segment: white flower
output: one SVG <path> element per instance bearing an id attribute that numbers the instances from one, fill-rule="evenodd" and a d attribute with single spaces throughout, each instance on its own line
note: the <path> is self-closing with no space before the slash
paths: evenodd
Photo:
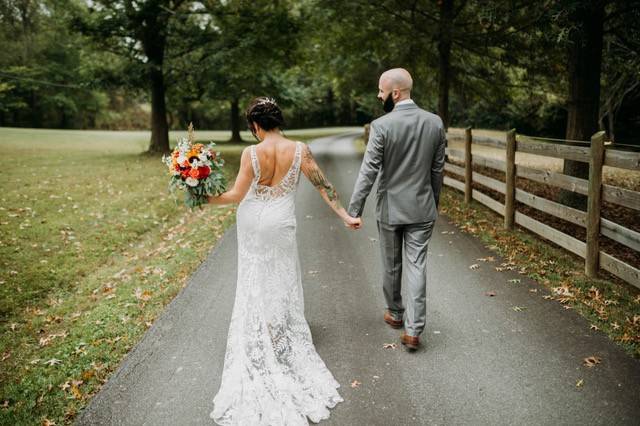
<path id="1" fill-rule="evenodd" d="M 181 173 L 177 170 L 173 169 L 171 171 L 172 175 L 178 175 Z"/>
<path id="2" fill-rule="evenodd" d="M 186 184 L 192 187 L 194 187 L 198 185 L 198 180 L 192 177 L 187 177 L 185 181 Z"/>
<path id="3" fill-rule="evenodd" d="M 207 152 L 201 152 L 198 156 L 199 160 L 204 163 L 205 162 L 206 162 L 208 157 L 206 153 Z"/>
<path id="4" fill-rule="evenodd" d="M 177 157 L 177 160 L 180 165 L 181 164 L 188 159 L 187 158 L 187 157 L 181 154 Z"/>

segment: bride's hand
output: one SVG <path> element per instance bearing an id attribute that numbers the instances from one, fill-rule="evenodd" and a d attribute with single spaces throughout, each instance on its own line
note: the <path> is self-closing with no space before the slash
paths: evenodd
<path id="1" fill-rule="evenodd" d="M 360 229 L 362 225 L 362 220 L 360 217 L 356 218 L 350 217 L 352 216 L 348 216 L 344 218 L 345 227 L 346 226 L 352 229 Z"/>

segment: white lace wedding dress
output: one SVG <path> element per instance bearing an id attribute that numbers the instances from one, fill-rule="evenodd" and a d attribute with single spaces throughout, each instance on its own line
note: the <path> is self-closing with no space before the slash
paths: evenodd
<path id="1" fill-rule="evenodd" d="M 309 425 L 307 418 L 316 423 L 329 417 L 329 409 L 343 400 L 337 390 L 340 386 L 315 350 L 309 327 L 304 316 L 303 291 L 301 283 L 301 273 L 296 240 L 295 195 L 299 180 L 303 142 L 297 142 L 294 160 L 285 177 L 273 187 L 259 185 L 260 169 L 254 145 L 250 148 L 254 178 L 247 194 L 237 210 L 238 270 L 236 294 L 229 329 L 221 385 L 213 400 L 214 406 L 210 416 L 217 424 L 250 426 Z"/>

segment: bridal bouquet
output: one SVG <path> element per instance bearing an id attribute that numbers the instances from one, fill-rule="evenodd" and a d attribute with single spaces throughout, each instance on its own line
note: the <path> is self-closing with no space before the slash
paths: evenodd
<path id="1" fill-rule="evenodd" d="M 170 156 L 162 156 L 162 162 L 168 166 L 170 176 L 169 189 L 172 193 L 177 189 L 185 190 L 185 204 L 192 209 L 207 204 L 209 196 L 216 196 L 227 190 L 227 181 L 222 170 L 224 162 L 219 153 L 214 151 L 215 143 L 211 142 L 209 144 L 195 143 L 193 126 L 190 122 L 188 129 L 188 137 L 179 139 L 176 147 Z"/>

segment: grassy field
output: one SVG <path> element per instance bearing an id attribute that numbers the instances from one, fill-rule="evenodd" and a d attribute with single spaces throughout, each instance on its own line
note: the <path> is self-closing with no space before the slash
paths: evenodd
<path id="1" fill-rule="evenodd" d="M 234 219 L 235 208 L 209 205 L 190 213 L 167 192 L 168 174 L 159 157 L 143 155 L 148 143 L 149 132 L 78 131 L 0 128 L 0 144 L 5 160 L 0 187 L 0 324 L 2 331 L 0 342 L 0 424 L 70 424 L 79 410 L 101 386 L 158 315 L 177 293 Z M 249 144 L 228 144 L 229 132 L 195 132 L 199 141 L 215 140 L 227 163 L 227 172 L 231 180 L 237 171 L 240 151 Z M 343 132 L 342 128 L 287 131 L 287 137 L 302 140 Z M 186 132 L 171 132 L 171 145 Z M 246 141 L 251 141 L 250 135 L 242 134 Z"/>

